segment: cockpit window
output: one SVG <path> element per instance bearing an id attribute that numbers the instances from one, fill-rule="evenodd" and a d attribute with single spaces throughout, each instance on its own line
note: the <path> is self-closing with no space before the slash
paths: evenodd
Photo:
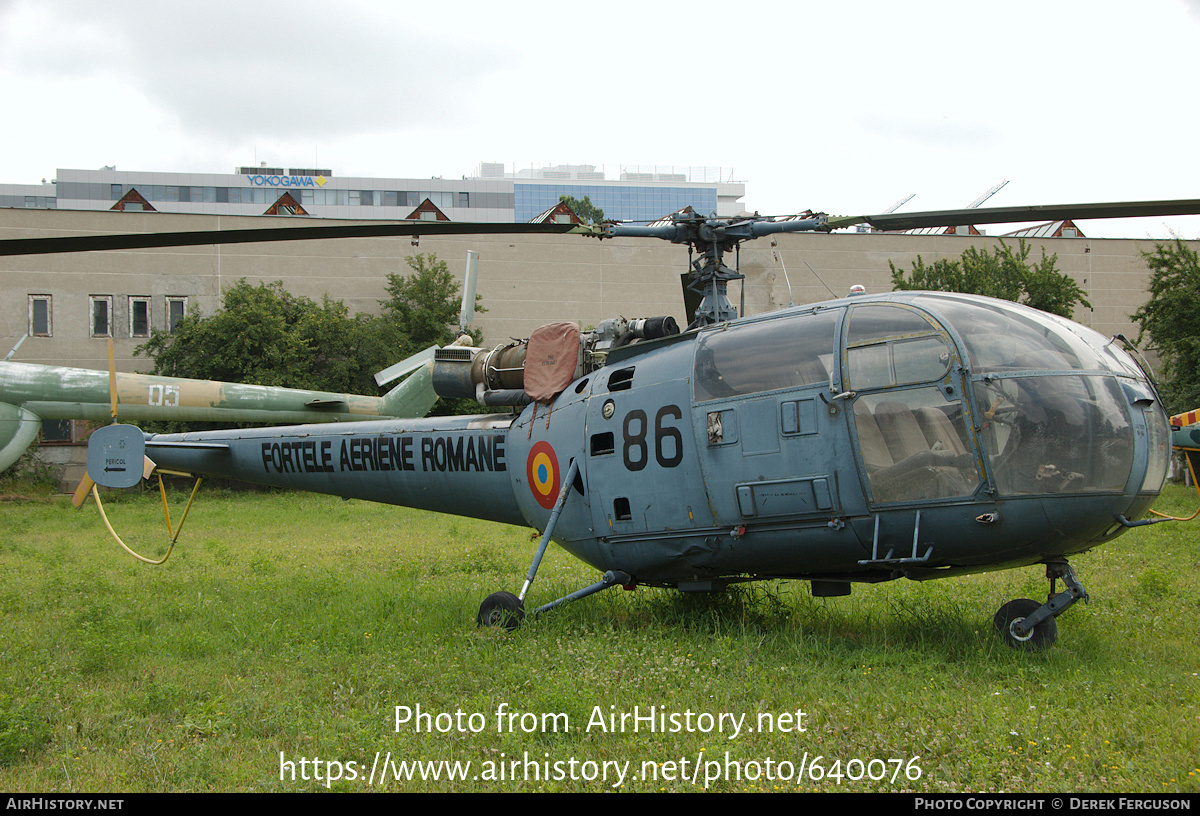
<path id="1" fill-rule="evenodd" d="M 856 391 L 935 381 L 946 375 L 952 357 L 950 348 L 943 333 L 917 311 L 892 305 L 856 306 L 851 313 L 847 337 L 848 387 Z"/>
<path id="2" fill-rule="evenodd" d="M 854 402 L 853 415 L 859 446 L 873 501 L 886 503 L 908 501 L 949 499 L 972 495 L 983 480 L 965 427 L 965 417 L 961 401 L 947 398 L 940 388 L 925 388 L 895 390 L 859 397 Z"/>
<path id="3" fill-rule="evenodd" d="M 847 345 L 855 345 L 880 339 L 932 333 L 935 329 L 924 316 L 913 310 L 889 304 L 858 306 L 853 309 L 847 335 Z"/>
<path id="4" fill-rule="evenodd" d="M 972 371 L 977 374 L 1029 371 L 1113 370 L 1129 374 L 1114 356 L 1104 352 L 1106 341 L 1097 333 L 1054 316 L 1019 304 L 951 297 L 927 298 L 914 300 L 944 317 L 962 338 L 967 349 Z"/>
<path id="5" fill-rule="evenodd" d="M 975 383 L 976 402 L 984 414 L 981 432 L 985 448 L 989 451 L 998 490 L 1004 494 L 1116 491 L 1124 489 L 1133 465 L 1134 434 L 1125 405 L 1127 401 L 1115 377 L 1051 376 L 985 380 Z"/>
<path id="6" fill-rule="evenodd" d="M 695 399 L 701 401 L 758 393 L 777 389 L 817 384 L 829 385 L 836 326 L 841 310 L 828 310 L 809 314 L 801 314 L 705 332 L 697 341 L 694 384 Z"/>
<path id="7" fill-rule="evenodd" d="M 1161 491 L 1169 469 L 1172 451 L 1170 442 L 1169 429 L 1165 414 L 1156 401 L 1143 410 L 1149 438 L 1149 462 L 1141 490 L 1145 492 L 1157 493 Z"/>

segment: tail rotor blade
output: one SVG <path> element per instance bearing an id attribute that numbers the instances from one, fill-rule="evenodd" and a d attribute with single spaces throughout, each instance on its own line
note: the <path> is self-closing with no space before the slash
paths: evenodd
<path id="1" fill-rule="evenodd" d="M 72 505 L 77 508 L 80 508 L 95 484 L 95 482 L 85 473 L 80 482 L 72 497 Z"/>
<path id="2" fill-rule="evenodd" d="M 110 393 L 110 409 L 111 417 L 115 420 L 118 413 L 118 402 L 113 339 L 109 337 L 107 343 L 108 365 Z"/>

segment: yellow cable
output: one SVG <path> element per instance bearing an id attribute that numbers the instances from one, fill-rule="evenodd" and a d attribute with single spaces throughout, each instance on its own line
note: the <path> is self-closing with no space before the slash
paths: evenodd
<path id="1" fill-rule="evenodd" d="M 201 478 L 197 479 L 182 516 L 178 527 L 173 531 L 167 506 L 164 486 L 160 475 L 159 485 L 169 532 L 171 536 L 171 544 L 163 558 L 156 561 L 145 557 L 135 552 L 125 544 L 115 531 L 108 518 L 101 501 L 97 485 L 93 484 L 91 491 L 106 527 L 112 536 L 125 551 L 138 560 L 151 565 L 161 565 L 169 558 L 176 543 L 184 522 L 200 486 Z"/>
<path id="2" fill-rule="evenodd" d="M 1175 517 L 1167 515 L 1151 509 L 1149 512 L 1155 515 L 1166 519 L 1178 521 L 1189 521 L 1195 519 L 1200 513 L 1200 507 L 1190 517 Z"/>
<path id="3" fill-rule="evenodd" d="M 152 565 L 161 565 L 166 561 L 174 547 L 173 542 L 167 553 L 161 560 L 155 561 L 144 557 L 135 552 L 124 543 L 115 531 L 108 519 L 101 502 L 97 485 L 93 485 L 92 493 L 100 512 L 105 525 L 112 536 L 123 549 L 136 559 Z"/>

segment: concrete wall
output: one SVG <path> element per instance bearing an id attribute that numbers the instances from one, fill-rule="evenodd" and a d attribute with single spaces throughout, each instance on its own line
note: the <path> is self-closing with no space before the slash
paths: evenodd
<path id="1" fill-rule="evenodd" d="M 587 326 L 618 315 L 632 317 L 671 314 L 684 324 L 680 277 L 689 262 L 686 248 L 651 239 L 598 240 L 576 236 L 478 236 L 332 240 L 14 257 L 0 257 L 0 357 L 27 331 L 29 294 L 50 294 L 53 299 L 53 337 L 28 338 L 13 358 L 17 361 L 104 369 L 107 365 L 106 340 L 89 337 L 89 295 L 112 295 L 117 367 L 125 371 L 148 371 L 149 361 L 132 353 L 143 340 L 130 338 L 127 313 L 129 296 L 150 296 L 153 326 L 165 326 L 165 298 L 187 296 L 189 309 L 211 313 L 218 307 L 222 290 L 243 277 L 252 283 L 281 280 L 292 293 L 318 299 L 327 294 L 356 311 L 377 311 L 389 272 L 408 273 L 406 258 L 417 253 L 436 254 L 461 278 L 468 249 L 480 252 L 479 292 L 488 311 L 475 319 L 490 344 L 527 336 L 542 323 L 567 319 Z M 745 243 L 740 252 L 748 314 L 841 296 L 856 282 L 874 292 L 891 290 L 889 260 L 906 271 L 919 255 L 927 262 L 960 256 L 968 246 L 995 246 L 998 238 L 851 233 L 786 235 Z M 1139 253 L 1154 249 L 1153 240 L 1030 239 L 1031 259 L 1057 253 L 1059 270 L 1074 276 L 1094 307 L 1077 311 L 1075 319 L 1105 334 L 1138 334 L 1128 317 L 1144 300 L 1149 276 Z M 231 229 L 267 226 L 267 218 L 173 214 L 0 209 L 0 239 L 68 234 Z M 280 217 L 279 226 L 335 222 Z M 730 285 L 730 300 L 738 304 L 741 285 Z"/>
<path id="2" fill-rule="evenodd" d="M 849 233 L 788 235 L 778 238 L 778 251 L 773 253 L 767 238 L 742 246 L 741 269 L 747 276 L 747 310 L 759 311 L 846 295 L 851 284 L 862 283 L 871 293 L 892 290 L 889 260 L 907 273 L 919 255 L 928 265 L 941 258 L 956 259 L 969 247 L 991 248 L 1003 241 L 1016 249 L 1018 240 L 983 236 L 947 236 Z M 1140 329 L 1128 318 L 1147 298 L 1149 273 L 1140 253 L 1154 251 L 1154 240 L 1066 238 L 1027 239 L 1030 262 L 1040 262 L 1043 252 L 1048 256 L 1057 255 L 1057 270 L 1072 276 L 1082 288 L 1093 308 L 1078 307 L 1073 319 L 1108 336 L 1120 333 L 1133 340 Z M 1200 250 L 1200 242 L 1192 241 L 1186 244 Z M 791 283 L 791 298 L 783 270 Z"/>

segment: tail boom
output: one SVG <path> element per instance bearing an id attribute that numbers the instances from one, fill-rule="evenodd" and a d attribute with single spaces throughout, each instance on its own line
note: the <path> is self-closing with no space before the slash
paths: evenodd
<path id="1" fill-rule="evenodd" d="M 526 523 L 514 496 L 515 471 L 507 457 L 508 426 L 512 420 L 507 415 L 371 421 L 342 425 L 314 425 L 147 436 L 146 453 L 160 469 L 204 475 L 412 507 L 521 525 Z"/>

